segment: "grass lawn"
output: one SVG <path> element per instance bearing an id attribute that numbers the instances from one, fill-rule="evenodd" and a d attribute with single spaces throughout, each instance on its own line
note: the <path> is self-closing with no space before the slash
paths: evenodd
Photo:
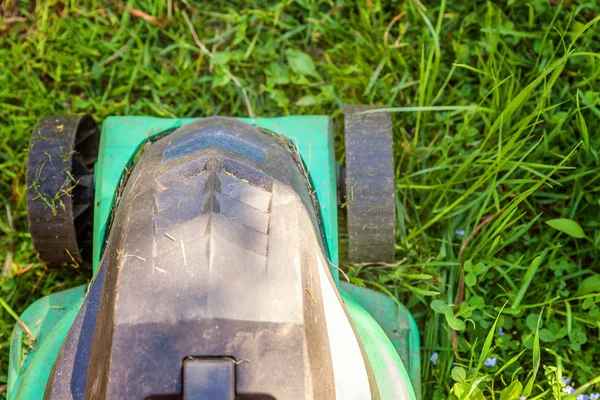
<path id="1" fill-rule="evenodd" d="M 149 1 L 36 1 L 7 0 L 0 3 L 0 263 L 9 275 L 0 279 L 0 388 L 6 383 L 10 334 L 17 314 L 38 297 L 87 282 L 90 274 L 45 272 L 35 254 L 28 231 L 25 198 L 25 169 L 30 132 L 38 119 L 49 114 L 90 113 L 99 121 L 109 115 L 147 115 L 170 117 L 329 114 L 334 120 L 342 163 L 342 103 L 386 104 L 399 109 L 393 114 L 398 211 L 397 264 L 386 266 L 342 266 L 354 283 L 389 292 L 409 307 L 421 327 L 424 398 L 517 399 L 565 398 L 570 387 L 576 390 L 570 398 L 600 391 L 600 191 L 600 135 L 596 133 L 600 119 L 600 3 L 596 0 L 421 1 L 417 0 L 287 0 L 280 2 L 255 0 L 196 2 L 189 0 Z"/>

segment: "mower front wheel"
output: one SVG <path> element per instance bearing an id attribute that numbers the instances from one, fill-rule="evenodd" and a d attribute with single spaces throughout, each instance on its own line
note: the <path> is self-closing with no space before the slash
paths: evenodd
<path id="1" fill-rule="evenodd" d="M 34 128 L 30 142 L 27 170 L 27 189 L 26 193 L 29 225 L 33 243 L 39 258 L 47 268 L 54 269 L 66 268 L 70 269 L 82 266 L 91 267 L 92 242 L 91 231 L 93 215 L 94 183 L 93 166 L 97 159 L 100 137 L 100 133 L 92 117 L 88 115 L 81 116 L 52 116 L 42 119 Z"/>

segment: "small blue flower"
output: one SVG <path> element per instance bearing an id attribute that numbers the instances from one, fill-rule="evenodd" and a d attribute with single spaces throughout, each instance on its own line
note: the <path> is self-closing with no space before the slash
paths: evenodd
<path id="1" fill-rule="evenodd" d="M 492 367 L 496 366 L 496 361 L 497 361 L 496 357 L 491 357 L 493 358 L 489 358 L 484 361 L 484 365 L 488 367 Z"/>
<path id="2" fill-rule="evenodd" d="M 599 400 L 600 398 L 600 393 L 592 393 L 591 395 L 590 393 L 589 400 Z"/>
<path id="3" fill-rule="evenodd" d="M 573 394 L 575 391 L 575 390 L 572 386 L 568 385 L 566 387 L 562 388 L 562 392 L 564 392 L 568 394 L 569 395 Z"/>
<path id="4" fill-rule="evenodd" d="M 520 398 L 520 400 L 527 400 L 527 398 L 523 395 L 521 395 Z"/>
<path id="5" fill-rule="evenodd" d="M 456 230 L 455 233 L 458 236 L 465 236 L 465 231 L 463 230 Z"/>
<path id="6" fill-rule="evenodd" d="M 582 394 L 581 394 L 577 396 L 576 400 L 589 400 L 589 396 Z"/>
<path id="7" fill-rule="evenodd" d="M 505 334 L 502 327 L 499 327 L 498 329 L 498 333 L 499 337 L 505 336 L 503 335 Z"/>
<path id="8" fill-rule="evenodd" d="M 567 377 L 563 377 L 562 379 L 561 377 L 561 382 L 566 385 L 570 384 L 571 382 L 571 378 Z"/>
<path id="9" fill-rule="evenodd" d="M 439 355 L 438 352 L 434 352 L 430 357 L 430 359 L 431 363 L 435 366 L 437 366 L 437 360 Z"/>

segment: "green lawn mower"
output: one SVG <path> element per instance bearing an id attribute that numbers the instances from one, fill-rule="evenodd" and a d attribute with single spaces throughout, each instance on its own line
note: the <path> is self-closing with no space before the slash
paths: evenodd
<path id="1" fill-rule="evenodd" d="M 48 268 L 92 268 L 92 283 L 41 298 L 23 312 L 11 338 L 8 400 L 75 399 L 203 400 L 374 399 L 420 399 L 419 333 L 410 312 L 390 296 L 341 281 L 338 274 L 338 186 L 344 186 L 350 262 L 392 262 L 394 255 L 396 209 L 391 120 L 387 112 L 366 112 L 374 107 L 349 106 L 345 107 L 345 170 L 339 175 L 335 164 L 332 122 L 327 116 L 294 116 L 275 118 L 229 118 L 165 119 L 149 117 L 108 117 L 99 130 L 90 115 L 45 117 L 33 130 L 27 172 L 28 215 L 32 239 L 40 258 Z"/>

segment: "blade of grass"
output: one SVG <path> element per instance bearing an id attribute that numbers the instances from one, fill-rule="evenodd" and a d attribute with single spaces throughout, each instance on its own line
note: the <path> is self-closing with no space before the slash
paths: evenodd
<path id="1" fill-rule="evenodd" d="M 539 338 L 539 334 L 542 314 L 543 310 L 542 310 L 539 315 L 535 334 L 532 352 L 533 352 L 533 369 L 531 375 L 526 384 L 523 390 L 523 396 L 529 396 L 532 392 L 535 381 L 540 364 L 541 356 Z"/>
<path id="2" fill-rule="evenodd" d="M 544 259 L 546 254 L 547 254 L 547 250 L 544 250 L 544 252 L 535 258 L 531 263 L 524 276 L 523 282 L 521 284 L 519 291 L 515 297 L 511 306 L 512 309 L 516 309 L 520 304 L 532 281 L 541 263 Z"/>

